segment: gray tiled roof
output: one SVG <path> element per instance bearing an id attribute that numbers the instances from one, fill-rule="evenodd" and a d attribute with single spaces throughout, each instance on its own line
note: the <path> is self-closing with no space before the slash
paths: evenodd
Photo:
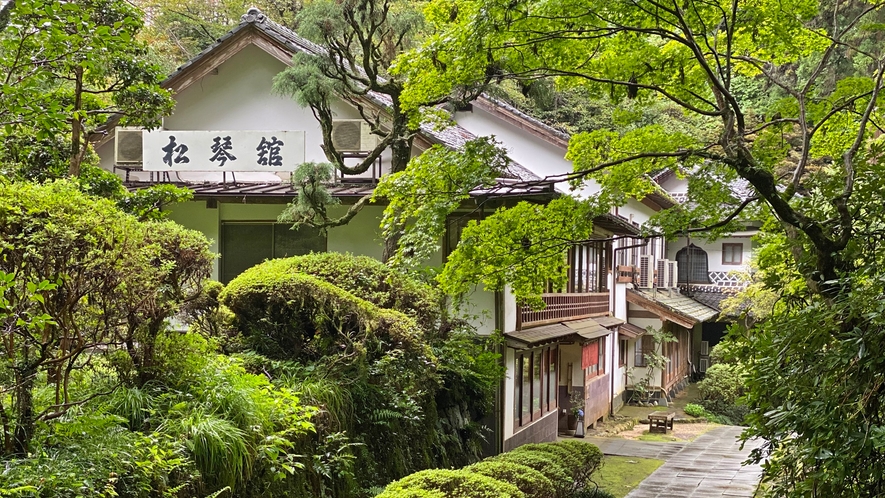
<path id="1" fill-rule="evenodd" d="M 321 46 L 310 41 L 291 30 L 271 20 L 258 9 L 253 7 L 242 17 L 239 25 L 227 33 L 192 59 L 181 66 L 165 80 L 170 81 L 196 63 L 238 32 L 251 26 L 258 29 L 294 54 L 299 52 L 317 55 L 325 54 L 325 49 Z M 462 148 L 467 142 L 477 137 L 456 124 L 440 129 L 424 123 L 421 127 L 421 134 L 430 141 L 456 150 Z M 518 163 L 511 162 L 505 174 L 506 178 L 512 178 L 524 181 L 540 181 L 540 177 Z M 375 92 L 368 92 L 366 97 L 380 107 L 389 109 L 393 104 L 389 96 Z"/>
<path id="2" fill-rule="evenodd" d="M 698 322 L 703 322 L 712 319 L 718 315 L 718 310 L 710 307 L 696 300 L 682 294 L 678 290 L 672 289 L 633 289 L 627 292 L 635 293 L 680 315 L 688 317 Z"/>

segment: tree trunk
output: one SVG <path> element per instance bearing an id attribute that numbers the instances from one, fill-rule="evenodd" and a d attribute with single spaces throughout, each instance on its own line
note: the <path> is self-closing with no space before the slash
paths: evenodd
<path id="1" fill-rule="evenodd" d="M 16 386 L 14 390 L 15 402 L 16 420 L 13 441 L 13 454 L 19 456 L 26 456 L 29 452 L 31 440 L 33 436 L 35 425 L 35 420 L 33 404 L 33 392 L 37 371 L 36 367 L 30 366 L 18 372 Z"/>
<path id="2" fill-rule="evenodd" d="M 74 177 L 79 176 L 80 170 L 80 164 L 82 160 L 81 145 L 82 121 L 79 115 L 82 104 L 83 76 L 83 71 L 81 67 L 75 68 L 75 79 L 74 102 L 73 114 L 71 118 L 71 124 L 72 128 L 69 172 L 69 176 Z"/>

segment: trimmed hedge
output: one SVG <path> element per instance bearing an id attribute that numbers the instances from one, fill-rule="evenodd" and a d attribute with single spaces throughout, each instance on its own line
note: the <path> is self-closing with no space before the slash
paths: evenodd
<path id="1" fill-rule="evenodd" d="M 402 494 L 413 489 L 440 491 L 450 498 L 478 498 L 514 496 L 523 496 L 527 498 L 559 498 L 572 496 L 576 493 L 596 492 L 596 486 L 589 477 L 601 466 L 603 454 L 595 445 L 574 441 L 554 443 L 529 444 L 456 471 L 450 470 L 431 470 L 417 473 L 390 484 L 379 497 L 388 498 L 411 496 Z M 469 479 L 469 475 L 486 479 L 486 481 L 476 481 Z M 491 487 L 492 483 L 507 484 L 503 487 L 495 485 Z"/>
<path id="2" fill-rule="evenodd" d="M 313 361 L 334 354 L 339 354 L 343 336 L 354 346 L 364 345 L 361 352 L 374 350 L 379 347 L 401 347 L 405 349 L 421 349 L 423 333 L 414 320 L 403 313 L 378 306 L 334 285 L 307 274 L 291 272 L 291 259 L 270 260 L 249 269 L 231 281 L 218 297 L 235 314 L 238 327 L 252 347 L 271 358 Z M 427 351 L 419 351 L 427 356 L 433 356 Z"/>
<path id="3" fill-rule="evenodd" d="M 279 272 L 305 274 L 330 283 L 382 308 L 398 310 L 412 318 L 425 330 L 434 329 L 439 320 L 443 309 L 442 296 L 437 289 L 393 270 L 376 259 L 365 256 L 357 256 L 347 253 L 327 252 L 273 260 L 273 268 Z"/>
<path id="4" fill-rule="evenodd" d="M 463 470 L 482 475 L 513 484 L 528 497 L 537 498 L 554 498 L 555 494 L 553 482 L 540 472 L 530 467 L 511 462 L 486 460 L 464 468 Z"/>
<path id="5" fill-rule="evenodd" d="M 437 491 L 442 493 L 448 498 L 526 498 L 525 494 L 512 484 L 500 481 L 484 475 L 463 470 L 432 469 L 415 473 L 391 484 L 376 498 L 401 498 L 405 492 L 416 489 L 428 491 Z"/>

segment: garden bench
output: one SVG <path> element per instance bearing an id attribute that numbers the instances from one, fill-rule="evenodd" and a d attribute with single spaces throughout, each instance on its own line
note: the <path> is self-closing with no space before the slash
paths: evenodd
<path id="1" fill-rule="evenodd" d="M 668 430 L 673 430 L 673 422 L 675 417 L 675 413 L 654 413 L 648 415 L 649 425 L 649 433 L 659 433 L 666 434 Z"/>

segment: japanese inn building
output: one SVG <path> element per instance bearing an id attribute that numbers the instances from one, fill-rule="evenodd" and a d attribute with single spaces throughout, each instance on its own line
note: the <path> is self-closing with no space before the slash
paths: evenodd
<path id="1" fill-rule="evenodd" d="M 570 424 L 571 398 L 583 407 L 588 428 L 614 414 L 628 398 L 634 378 L 645 377 L 645 353 L 655 349 L 670 358 L 667 367 L 650 373 L 655 397 L 665 402 L 695 374 L 715 335 L 704 327 L 719 329 L 717 302 L 690 297 L 715 288 L 712 278 L 729 280 L 726 270 L 745 266 L 752 250 L 746 234 L 737 234 L 720 247 L 638 239 L 640 226 L 656 212 L 676 204 L 684 186 L 676 178 L 661 178 L 661 193 L 634 201 L 594 220 L 596 238 L 562 253 L 570 269 L 568 288 L 542 295 L 547 307 L 536 312 L 519 305 L 509 292 L 490 292 L 478 286 L 468 297 L 467 313 L 481 335 L 502 329 L 507 340 L 502 352 L 508 373 L 500 389 L 488 452 L 506 451 L 527 442 L 551 441 Z M 295 231 L 275 220 L 296 194 L 289 182 L 291 170 L 304 161 L 326 162 L 319 125 L 310 110 L 272 91 L 272 78 L 287 66 L 295 53 L 318 54 L 322 49 L 252 8 L 235 28 L 168 77 L 163 84 L 175 94 L 176 108 L 157 131 L 118 128 L 95 145 L 103 168 L 119 175 L 130 190 L 165 181 L 191 189 L 194 200 L 170 207 L 170 219 L 205 234 L 219 256 L 211 276 L 225 284 L 251 266 L 268 259 L 325 251 L 346 252 L 380 259 L 383 249 L 380 222 L 384 206 L 368 205 L 348 224 L 322 233 L 305 228 Z M 512 163 L 496 189 L 472 192 L 463 210 L 483 216 L 521 201 L 544 203 L 560 195 L 594 195 L 593 186 L 568 194 L 565 186 L 540 180 L 572 171 L 572 164 L 564 159 L 569 136 L 501 102 L 484 97 L 452 116 L 454 124 L 441 131 L 425 127 L 414 142 L 414 156 L 435 144 L 457 149 L 476 136 L 494 135 L 508 151 Z M 333 105 L 336 146 L 358 160 L 373 143 L 357 111 L 342 100 Z M 379 177 L 389 172 L 389 155 L 383 153 L 377 164 L 363 175 L 336 177 L 329 191 L 341 201 L 339 212 L 372 191 Z M 426 264 L 440 266 L 457 243 L 464 216 L 455 215 L 439 250 Z M 661 345 L 649 340 L 648 327 L 669 330 L 679 341 Z M 381 96 L 368 95 L 366 104 L 383 113 L 386 107 Z M 704 266 L 695 248 L 688 259 L 685 247 L 696 247 L 707 255 Z"/>

